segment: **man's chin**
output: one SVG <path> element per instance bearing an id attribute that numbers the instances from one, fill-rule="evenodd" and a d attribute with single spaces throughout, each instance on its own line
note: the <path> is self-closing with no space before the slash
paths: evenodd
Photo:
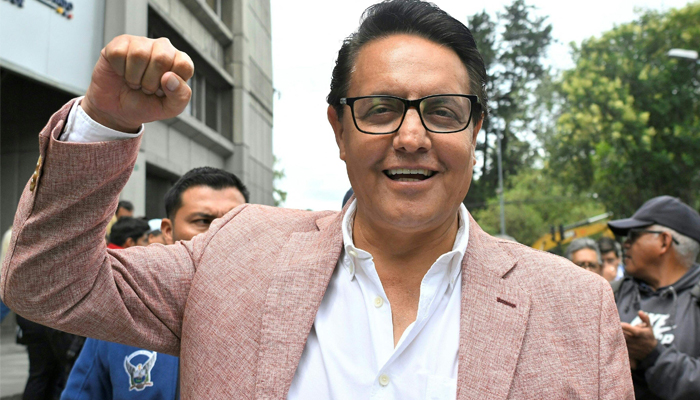
<path id="1" fill-rule="evenodd" d="M 426 209 L 407 208 L 405 209 L 395 209 L 385 215 L 383 219 L 387 225 L 396 230 L 407 233 L 412 232 L 416 233 L 428 231 L 435 229 L 451 219 L 453 216 L 443 212 L 432 212 Z"/>

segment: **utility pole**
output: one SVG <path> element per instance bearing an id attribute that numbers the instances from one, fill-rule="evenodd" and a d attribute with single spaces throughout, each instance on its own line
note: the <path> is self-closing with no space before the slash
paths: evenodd
<path id="1" fill-rule="evenodd" d="M 501 133 L 497 131 L 497 143 L 498 147 L 497 152 L 498 166 L 498 170 L 499 186 L 498 190 L 500 206 L 500 225 L 501 235 L 506 236 L 506 230 L 504 208 L 504 196 L 503 181 L 502 158 Z"/>

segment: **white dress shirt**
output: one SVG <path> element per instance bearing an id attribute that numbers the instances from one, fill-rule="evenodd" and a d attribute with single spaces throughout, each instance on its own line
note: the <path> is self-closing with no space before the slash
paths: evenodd
<path id="1" fill-rule="evenodd" d="M 468 214 L 464 205 L 460 205 L 458 230 L 452 250 L 440 256 L 422 279 L 416 320 L 406 328 L 395 348 L 391 307 L 375 268 L 371 254 L 354 246 L 352 234 L 356 205 L 354 200 L 344 218 L 342 225 L 344 247 L 317 314 L 290 389 L 288 400 L 315 399 L 456 399 L 459 338 L 460 331 L 461 265 L 468 242 Z M 143 133 L 143 124 L 138 134 L 121 133 L 103 126 L 91 119 L 76 102 L 70 112 L 65 130 L 59 139 L 70 142 L 97 142 L 132 138 Z"/>
<path id="2" fill-rule="evenodd" d="M 468 241 L 467 209 L 461 204 L 458 231 L 452 250 L 439 257 L 422 279 L 417 317 L 406 329 L 395 348 L 391 308 L 376 270 L 371 254 L 353 245 L 352 230 L 357 202 L 353 201 L 342 223 L 344 248 L 317 314 L 289 392 L 288 399 L 455 399 L 456 393 L 460 323 L 461 280 L 461 265 Z"/>
<path id="3" fill-rule="evenodd" d="M 74 102 L 69 113 L 64 131 L 58 139 L 62 141 L 81 143 L 101 142 L 114 140 L 129 139 L 139 136 L 143 133 L 144 129 L 143 123 L 137 133 L 126 133 L 117 131 L 104 126 L 98 123 L 88 116 L 82 108 L 80 104 L 84 96 Z"/>

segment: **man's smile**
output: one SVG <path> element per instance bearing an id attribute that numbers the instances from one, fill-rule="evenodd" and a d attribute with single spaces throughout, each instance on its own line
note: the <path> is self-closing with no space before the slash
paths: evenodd
<path id="1" fill-rule="evenodd" d="M 426 180 L 438 172 L 427 169 L 420 169 L 398 168 L 393 169 L 388 169 L 383 171 L 386 176 L 390 179 L 395 181 L 404 182 L 416 182 Z"/>

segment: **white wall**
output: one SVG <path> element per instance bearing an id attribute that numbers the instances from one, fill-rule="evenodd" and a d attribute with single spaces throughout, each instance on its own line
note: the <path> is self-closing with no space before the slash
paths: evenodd
<path id="1" fill-rule="evenodd" d="M 84 92 L 89 84 L 93 67 L 103 46 L 104 0 L 69 0 L 73 5 L 72 18 L 68 19 L 36 0 L 25 0 L 21 8 L 6 1 L 0 1 L 0 61 L 4 66 L 44 80 L 50 83 L 54 82 L 76 93 Z"/>

